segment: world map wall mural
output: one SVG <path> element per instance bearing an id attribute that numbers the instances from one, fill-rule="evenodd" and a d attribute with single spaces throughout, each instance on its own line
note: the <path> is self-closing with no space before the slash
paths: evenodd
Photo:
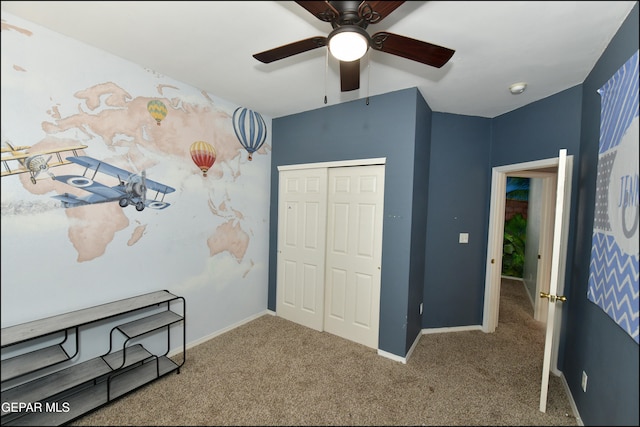
<path id="1" fill-rule="evenodd" d="M 3 12 L 0 44 L 2 124 L 1 131 L 2 165 L 0 213 L 2 225 L 2 293 L 0 312 L 3 327 L 163 289 L 185 297 L 190 319 L 200 319 L 187 324 L 188 341 L 195 341 L 263 312 L 267 304 L 271 156 L 270 117 L 245 124 L 245 131 L 253 159 L 236 135 L 233 114 L 241 105 L 124 59 Z"/>
<path id="2" fill-rule="evenodd" d="M 598 90 L 602 100 L 599 151 L 593 235 L 588 290 L 587 297 L 604 311 L 638 343 L 639 339 L 639 284 L 639 244 L 638 238 L 639 216 L 639 172 L 638 76 L 638 51 Z"/>

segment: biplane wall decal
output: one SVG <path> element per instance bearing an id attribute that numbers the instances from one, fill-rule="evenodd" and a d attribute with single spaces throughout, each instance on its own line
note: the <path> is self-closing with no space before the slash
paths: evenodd
<path id="1" fill-rule="evenodd" d="M 77 157 L 78 151 L 87 147 L 87 145 L 80 145 L 41 151 L 34 153 L 30 153 L 31 146 L 13 146 L 10 142 L 5 141 L 6 146 L 1 146 L 1 151 L 2 155 L 1 160 L 3 168 L 1 172 L 1 177 L 23 173 L 29 173 L 31 182 L 36 185 L 38 176 L 44 172 L 52 179 L 56 179 L 54 175 L 50 170 L 50 168 L 59 166 L 71 163 L 71 162 L 63 158 L 62 153 L 68 152 Z M 52 162 L 53 156 L 55 154 L 56 160 Z"/>
<path id="2" fill-rule="evenodd" d="M 129 205 L 134 205 L 137 211 L 141 211 L 146 207 L 157 209 L 163 209 L 171 205 L 163 200 L 165 195 L 176 190 L 172 187 L 146 178 L 146 170 L 139 174 L 130 172 L 94 158 L 86 156 L 75 156 L 66 158 L 69 161 L 85 167 L 84 175 L 66 175 L 58 176 L 56 180 L 86 191 L 93 194 L 82 197 L 67 193 L 51 197 L 62 201 L 63 207 L 67 208 L 93 204 L 118 201 L 119 205 L 123 208 Z M 109 186 L 96 181 L 99 172 L 118 178 L 119 184 L 114 186 Z M 147 190 L 156 191 L 153 198 L 147 198 Z"/>

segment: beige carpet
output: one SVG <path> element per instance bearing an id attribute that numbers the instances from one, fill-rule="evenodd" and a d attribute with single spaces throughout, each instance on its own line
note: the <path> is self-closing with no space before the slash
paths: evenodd
<path id="1" fill-rule="evenodd" d="M 378 355 L 374 350 L 327 333 L 317 332 L 278 317 L 266 315 L 189 350 L 180 374 L 173 373 L 75 421 L 74 425 L 438 425 L 577 425 L 560 379 L 551 374 L 547 413 L 538 411 L 545 330 L 532 317 L 531 305 L 521 283 L 505 279 L 502 286 L 499 327 L 492 335 L 477 331 L 423 335 L 406 365 Z"/>

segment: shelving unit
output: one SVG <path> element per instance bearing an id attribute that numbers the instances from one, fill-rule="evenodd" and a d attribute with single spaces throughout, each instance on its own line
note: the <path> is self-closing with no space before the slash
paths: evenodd
<path id="1" fill-rule="evenodd" d="M 174 371 L 178 373 L 185 362 L 185 299 L 163 290 L 1 329 L 1 347 L 8 350 L 48 337 L 59 342 L 34 350 L 29 350 L 1 361 L 2 372 L 1 409 L 0 425 L 31 425 L 44 426 L 65 424 L 142 386 Z M 107 353 L 81 362 L 72 360 L 79 352 L 83 332 L 81 327 L 107 319 L 113 320 L 115 325 L 109 335 L 109 349 Z M 166 334 L 166 349 L 165 353 L 149 351 L 142 343 L 131 342 L 153 333 Z M 180 351 L 171 358 L 167 356 L 171 348 L 172 330 L 182 338 Z M 73 352 L 67 351 L 69 337 L 71 333 L 76 337 Z M 128 320 L 133 315 L 144 315 L 134 320 Z"/>

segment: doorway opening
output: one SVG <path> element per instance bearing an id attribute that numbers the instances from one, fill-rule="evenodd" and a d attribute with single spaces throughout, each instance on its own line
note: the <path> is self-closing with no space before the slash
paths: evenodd
<path id="1" fill-rule="evenodd" d="M 535 221 L 538 217 L 537 212 L 532 212 L 532 222 L 529 221 L 529 209 L 534 210 L 537 206 L 532 203 L 531 207 L 529 203 L 530 184 L 531 178 L 523 177 L 507 176 L 505 209 L 504 240 L 502 259 L 502 278 L 524 279 L 527 260 L 526 255 L 531 252 L 531 243 L 526 237 L 532 233 L 533 244 L 537 241 L 535 234 L 539 229 Z"/>
<path id="2" fill-rule="evenodd" d="M 489 229 L 488 235 L 483 318 L 482 330 L 489 333 L 494 332 L 498 325 L 500 294 L 500 287 L 502 279 L 502 261 L 507 183 L 507 177 L 539 178 L 540 187 L 540 219 L 539 250 L 535 255 L 538 260 L 535 277 L 535 289 L 533 293 L 534 315 L 535 320 L 545 321 L 548 307 L 538 296 L 540 292 L 548 292 L 550 280 L 555 219 L 556 197 L 559 157 L 535 161 L 508 165 L 493 168 L 492 175 Z M 556 366 L 557 358 L 557 344 L 554 344 L 554 358 L 553 369 L 554 373 L 560 373 Z M 561 316 L 556 316 L 554 320 L 555 325 L 554 329 L 560 329 Z M 560 273 L 558 289 L 562 292 L 564 275 Z M 568 156 L 568 160 L 572 160 L 572 156 Z"/>
<path id="3" fill-rule="evenodd" d="M 567 156 L 567 149 L 561 149 L 558 158 L 492 168 L 492 175 L 490 217 L 487 250 L 484 311 L 482 328 L 484 332 L 494 332 L 498 324 L 502 261 L 502 250 L 507 176 L 526 176 L 543 178 L 544 186 L 548 191 L 543 191 L 543 204 L 548 207 L 542 210 L 543 216 L 541 223 L 541 236 L 551 236 L 551 249 L 547 255 L 546 245 L 540 244 L 539 269 L 549 268 L 551 273 L 547 282 L 541 274 L 536 283 L 536 305 L 541 298 L 548 299 L 545 327 L 546 328 L 540 400 L 540 411 L 545 413 L 546 407 L 549 375 L 551 371 L 558 376 L 562 374 L 558 367 L 558 345 L 562 319 L 561 313 L 562 305 L 557 303 L 567 301 L 561 294 L 564 289 L 570 202 L 572 168 L 573 156 Z M 551 197 L 551 189 L 556 187 L 555 197 Z M 555 199 L 554 207 L 550 208 L 551 204 Z"/>

